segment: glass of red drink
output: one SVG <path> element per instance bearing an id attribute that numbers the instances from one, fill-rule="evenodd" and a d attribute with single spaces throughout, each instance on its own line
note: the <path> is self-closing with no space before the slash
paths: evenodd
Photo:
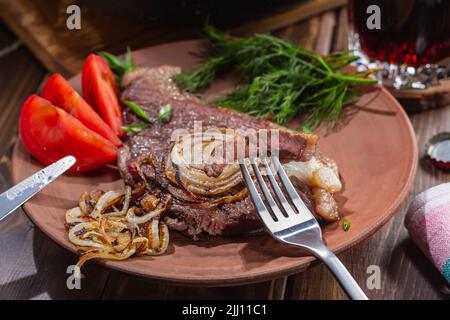
<path id="1" fill-rule="evenodd" d="M 380 67 L 384 70 L 380 74 L 383 83 L 396 89 L 409 88 L 423 89 L 435 84 L 439 79 L 448 78 L 450 50 L 450 0 L 348 0 L 350 30 L 349 47 L 361 56 L 361 63 L 365 65 Z"/>

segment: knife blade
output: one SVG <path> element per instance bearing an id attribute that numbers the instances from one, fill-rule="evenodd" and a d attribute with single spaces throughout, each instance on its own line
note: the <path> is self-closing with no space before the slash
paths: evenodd
<path id="1" fill-rule="evenodd" d="M 25 202 L 70 168 L 76 161 L 75 157 L 71 156 L 68 156 L 61 159 L 39 171 L 19 183 L 1 194 L 0 195 L 0 221 L 1 221 Z"/>

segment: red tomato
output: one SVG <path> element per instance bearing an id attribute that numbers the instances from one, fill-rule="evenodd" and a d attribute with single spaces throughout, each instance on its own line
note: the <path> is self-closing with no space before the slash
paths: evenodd
<path id="1" fill-rule="evenodd" d="M 88 128 L 77 119 L 62 109 L 54 106 L 47 100 L 35 95 L 31 95 L 25 102 L 22 108 L 20 116 L 19 131 L 22 142 L 31 155 L 46 165 L 50 164 L 63 157 L 69 155 L 75 156 L 77 160 L 76 164 L 68 171 L 74 173 L 92 170 L 100 167 L 116 159 L 117 155 L 117 149 L 111 142 Z"/>
<path id="2" fill-rule="evenodd" d="M 120 104 L 118 99 L 119 93 L 119 89 L 112 72 L 106 61 L 102 57 L 92 54 L 90 54 L 84 63 L 82 73 L 82 87 L 84 99 L 101 115 L 103 120 L 112 128 L 116 135 L 121 136 L 125 133 L 120 128 L 123 124 Z"/>
<path id="3" fill-rule="evenodd" d="M 85 126 L 111 141 L 114 145 L 118 146 L 122 145 L 122 142 L 113 131 L 101 118 L 85 100 L 71 87 L 70 83 L 59 74 L 53 74 L 46 82 L 40 95 L 45 99 L 49 100 L 52 104 L 63 109 L 82 122 Z"/>

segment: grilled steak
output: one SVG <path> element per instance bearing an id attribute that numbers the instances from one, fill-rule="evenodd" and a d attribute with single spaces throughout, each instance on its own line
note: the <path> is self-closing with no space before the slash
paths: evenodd
<path id="1" fill-rule="evenodd" d="M 226 109 L 210 107 L 192 95 L 181 93 L 172 81 L 172 77 L 180 72 L 178 67 L 164 66 L 152 69 L 144 68 L 125 75 L 123 83 L 126 87 L 121 99 L 132 101 L 138 104 L 152 117 L 157 117 L 161 107 L 169 103 L 172 107 L 172 113 L 169 121 L 161 122 L 155 121 L 150 127 L 130 136 L 120 151 L 118 162 L 121 174 L 126 184 L 133 185 L 146 181 L 150 188 L 162 188 L 173 195 L 173 200 L 167 210 L 165 221 L 170 228 L 184 232 L 195 239 L 203 232 L 211 235 L 243 233 L 262 228 L 251 200 L 247 195 L 231 200 L 215 203 L 213 198 L 202 196 L 195 198 L 203 201 L 189 201 L 186 197 L 190 192 L 186 186 L 177 185 L 177 174 L 172 180 L 166 173 L 171 150 L 173 146 L 173 134 L 178 129 L 193 129 L 196 121 L 201 121 L 204 128 L 257 129 L 279 129 L 274 124 L 264 121 L 259 121 L 247 115 Z M 313 135 L 295 134 L 279 130 L 279 156 L 282 162 L 297 161 L 309 161 L 316 153 L 317 137 Z M 314 211 L 314 190 L 294 178 L 297 188 L 307 204 Z M 214 163 L 203 167 L 208 177 L 220 176 L 224 167 Z M 129 110 L 125 110 L 125 122 L 131 123 L 137 120 Z"/>

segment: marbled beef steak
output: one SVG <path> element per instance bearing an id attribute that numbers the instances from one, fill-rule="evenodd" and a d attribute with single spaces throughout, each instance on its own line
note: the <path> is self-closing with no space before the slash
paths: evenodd
<path id="1" fill-rule="evenodd" d="M 213 235 L 242 233 L 260 229 L 261 225 L 253 204 L 247 195 L 232 201 L 221 202 L 214 204 L 214 197 L 201 197 L 201 202 L 190 201 L 181 195 L 188 193 L 186 189 L 175 184 L 166 174 L 168 159 L 173 146 L 172 135 L 178 129 L 193 129 L 195 121 L 201 121 L 203 128 L 209 127 L 239 129 L 279 129 L 276 125 L 265 121 L 259 121 L 247 115 L 226 109 L 210 107 L 192 95 L 181 93 L 170 79 L 181 71 L 178 67 L 165 66 L 153 69 L 143 68 L 125 75 L 123 83 L 125 89 L 121 99 L 132 101 L 139 105 L 152 117 L 156 117 L 163 105 L 172 104 L 172 113 L 169 121 L 163 122 L 155 121 L 150 127 L 130 136 L 120 151 L 118 163 L 124 182 L 130 185 L 138 185 L 144 178 L 150 188 L 161 188 L 173 194 L 173 199 L 167 210 L 164 218 L 169 227 L 183 232 L 196 239 L 201 233 Z M 282 162 L 310 160 L 316 153 L 317 137 L 313 135 L 295 134 L 279 130 L 279 155 Z M 308 206 L 315 212 L 318 207 L 318 196 L 311 187 L 296 180 L 296 185 Z M 126 123 L 132 123 L 138 120 L 131 111 L 124 110 Z M 220 173 L 221 167 L 206 166 L 209 176 Z M 335 204 L 333 200 L 330 207 L 336 215 Z M 328 192 L 328 200 L 333 199 Z"/>

